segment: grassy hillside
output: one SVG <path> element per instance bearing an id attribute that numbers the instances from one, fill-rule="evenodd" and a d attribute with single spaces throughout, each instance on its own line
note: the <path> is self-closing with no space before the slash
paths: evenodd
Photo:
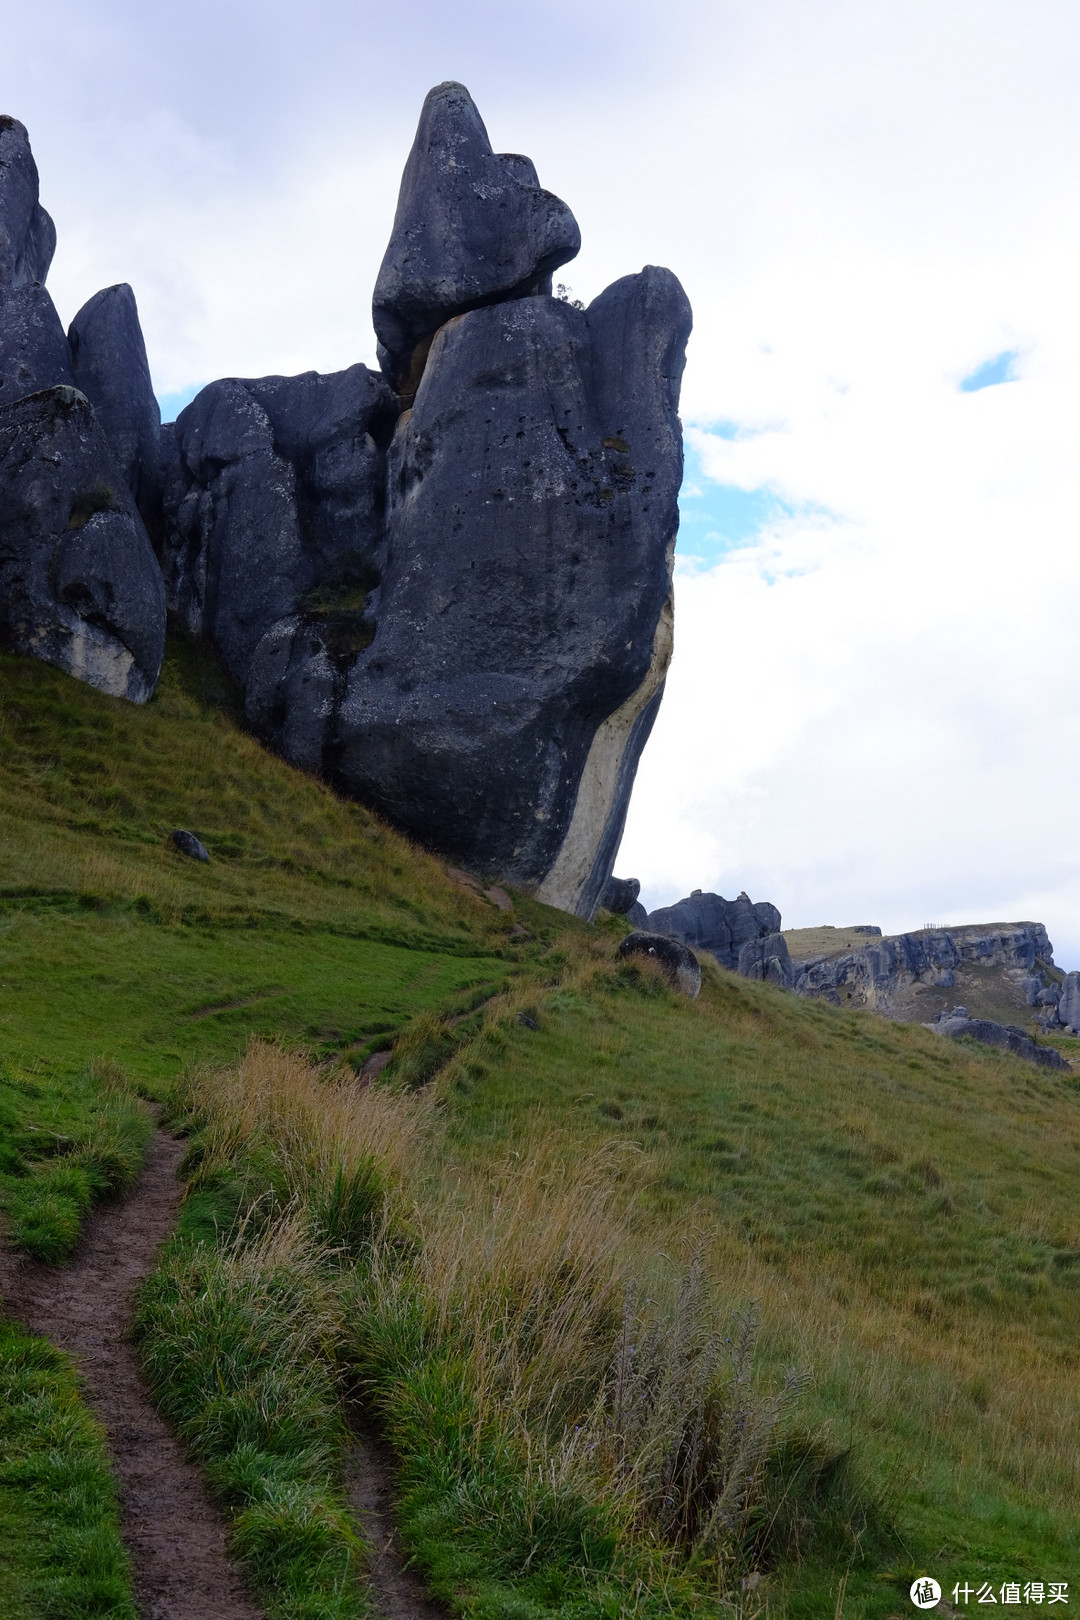
<path id="1" fill-rule="evenodd" d="M 210 1470 L 274 1612 L 291 1613 L 260 1506 L 280 1475 L 298 1503 L 330 1492 L 320 1559 L 349 1540 L 339 1488 L 319 1485 L 340 1441 L 341 1418 L 325 1406 L 343 1377 L 379 1415 L 403 1462 L 402 1536 L 435 1586 L 470 1615 L 697 1611 L 720 1585 L 742 1614 L 889 1616 L 909 1610 L 905 1584 L 922 1571 L 953 1583 L 1080 1580 L 1080 1423 L 1075 1396 L 1080 1320 L 1080 1089 L 1075 1081 L 874 1017 L 805 1001 L 708 967 L 695 1004 L 614 958 L 620 923 L 587 928 L 518 896 L 504 914 L 372 817 L 270 757 L 238 728 L 233 693 L 195 647 L 175 642 L 156 698 L 138 711 L 36 664 L 0 656 L 0 1198 L 13 1236 L 55 1260 L 71 1245 L 84 1209 L 133 1175 L 146 1125 L 133 1093 L 162 1098 L 194 1133 L 186 1224 L 145 1303 L 140 1332 L 162 1405 Z M 236 1364 L 239 1391 L 277 1374 L 245 1349 L 251 1306 L 223 1305 L 215 1328 L 227 1348 L 181 1377 L 172 1345 L 197 1339 L 202 1298 L 282 1311 L 262 1342 L 284 1344 L 317 1314 L 327 1367 L 295 1394 L 319 1448 L 286 1459 L 255 1429 L 239 1453 L 220 1451 L 221 1366 Z M 722 1473 L 743 1504 L 707 1531 L 705 1473 L 687 1491 L 681 1525 L 644 1484 L 659 1387 L 714 1435 L 713 1486 Z M 604 1406 L 626 1326 L 656 1357 L 649 1418 L 631 1448 L 625 1419 Z M 257 1056 L 236 1067 L 252 1036 L 287 1044 L 320 1066 Z M 173 850 L 172 827 L 196 831 L 213 857 L 198 865 Z M 376 1049 L 394 1050 L 383 1084 L 361 1087 L 356 1072 Z M 0 1540 L 28 1499 L 0 1478 Z M 758 1464 L 730 1438 L 737 1413 L 761 1439 Z M 686 1485 L 690 1428 L 675 1470 Z M 247 1238 L 227 1234 L 248 1210 Z"/>

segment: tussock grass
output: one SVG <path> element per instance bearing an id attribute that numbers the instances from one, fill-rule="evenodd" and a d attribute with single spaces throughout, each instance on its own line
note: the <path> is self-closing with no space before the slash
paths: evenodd
<path id="1" fill-rule="evenodd" d="M 341 1376 L 380 1419 L 402 1459 L 401 1532 L 437 1592 L 472 1614 L 524 1603 L 526 1612 L 600 1613 L 623 1604 L 691 1613 L 720 1582 L 726 1589 L 782 1550 L 792 1516 L 765 1510 L 767 1482 L 783 1474 L 786 1496 L 815 1499 L 831 1457 L 823 1451 L 816 1474 L 783 1461 L 799 1442 L 788 1421 L 799 1381 L 761 1390 L 752 1333 L 731 1345 L 699 1262 L 671 1301 L 653 1300 L 639 1325 L 628 1203 L 611 1149 L 582 1160 L 557 1132 L 481 1175 L 463 1175 L 448 1164 L 432 1096 L 330 1076 L 294 1055 L 257 1042 L 235 1070 L 188 1077 L 176 1097 L 197 1133 L 189 1162 L 198 1230 L 209 1230 L 198 1200 L 227 1193 L 231 1227 L 223 1245 L 181 1243 L 144 1297 L 139 1330 L 148 1372 L 164 1406 L 236 1513 L 235 1545 L 275 1604 L 285 1603 L 274 1547 L 296 1539 L 279 1517 L 269 1539 L 253 1550 L 243 1529 L 277 1476 L 280 1445 L 256 1415 L 270 1408 L 287 1430 L 325 1437 L 304 1452 L 303 1472 L 332 1503 L 334 1380 Z M 310 1412 L 310 1379 L 319 1382 L 322 1420 Z M 801 1533 L 813 1539 L 814 1512 L 801 1513 Z"/>
<path id="2" fill-rule="evenodd" d="M 69 1359 L 44 1341 L 0 1321 L 0 1610 L 7 1620 L 35 1620 L 46 1616 L 61 1620 L 136 1620 L 127 1556 L 121 1540 L 115 1490 L 109 1469 L 104 1434 L 82 1401 L 77 1377 Z"/>

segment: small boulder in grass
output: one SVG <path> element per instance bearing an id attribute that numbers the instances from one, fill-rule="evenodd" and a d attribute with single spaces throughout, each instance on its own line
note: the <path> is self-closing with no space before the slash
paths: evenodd
<path id="1" fill-rule="evenodd" d="M 203 862 L 209 861 L 208 852 L 200 840 L 193 834 L 187 830 L 175 829 L 172 834 L 173 843 L 180 852 L 193 859 Z"/>
<path id="2" fill-rule="evenodd" d="M 697 998 L 701 985 L 701 968 L 695 953 L 682 942 L 667 936 L 644 931 L 635 931 L 622 940 L 618 949 L 623 958 L 641 957 L 651 959 L 659 963 L 664 970 L 673 988 L 691 998 Z"/>

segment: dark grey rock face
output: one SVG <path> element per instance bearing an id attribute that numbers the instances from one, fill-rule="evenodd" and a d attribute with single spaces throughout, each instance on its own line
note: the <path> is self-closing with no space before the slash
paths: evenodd
<path id="1" fill-rule="evenodd" d="M 766 902 L 752 903 L 744 891 L 732 902 L 717 894 L 695 891 L 690 896 L 669 907 L 661 908 L 649 914 L 649 929 L 684 941 L 715 956 L 721 965 L 733 971 L 740 971 L 740 953 L 745 945 L 779 934 L 782 919 L 776 907 Z"/>
<path id="2" fill-rule="evenodd" d="M 182 853 L 192 859 L 202 862 L 209 862 L 209 854 L 200 840 L 189 831 L 181 829 L 175 829 L 171 835 L 174 846 Z"/>
<path id="3" fill-rule="evenodd" d="M 1076 1033 L 1080 1033 L 1080 971 L 1071 971 L 1065 975 L 1061 988 L 1060 1000 L 1057 1005 L 1057 1018 L 1060 1024 Z"/>
<path id="4" fill-rule="evenodd" d="M 635 902 L 626 913 L 627 919 L 635 930 L 642 930 L 647 928 L 648 920 L 648 914 L 644 905 L 639 902 Z"/>
<path id="5" fill-rule="evenodd" d="M 898 995 L 916 984 L 947 988 L 953 984 L 956 972 L 964 966 L 998 967 L 1028 983 L 1040 964 L 1052 963 L 1052 947 L 1043 925 L 1036 923 L 1023 923 L 1001 927 L 925 930 L 873 940 L 857 951 L 795 963 L 795 988 L 800 994 L 816 995 L 846 991 L 863 1004 L 890 1014 Z"/>
<path id="6" fill-rule="evenodd" d="M 604 888 L 600 903 L 601 907 L 617 915 L 628 915 L 637 901 L 640 890 L 640 883 L 638 879 L 619 879 L 612 876 Z"/>
<path id="7" fill-rule="evenodd" d="M 203 390 L 177 419 L 164 475 L 163 506 L 167 531 L 162 560 L 170 607 L 191 632 L 213 639 L 231 673 L 246 684 L 250 711 L 266 734 L 294 759 L 288 736 L 298 723 L 277 650 L 300 634 L 326 657 L 349 657 L 371 636 L 363 617 L 367 592 L 379 577 L 385 556 L 384 514 L 385 443 L 397 411 L 384 380 L 359 365 L 337 374 L 220 381 Z M 261 640 L 269 634 L 272 641 L 256 656 Z"/>
<path id="8" fill-rule="evenodd" d="M 0 114 L 0 292 L 45 282 L 55 249 L 56 235 L 52 219 L 39 203 L 39 179 L 25 127 L 17 119 Z"/>
<path id="9" fill-rule="evenodd" d="M 109 694 L 140 702 L 149 697 L 159 674 L 164 649 L 165 601 L 160 573 L 144 527 L 87 399 L 72 387 L 58 387 L 0 406 L 0 634 L 15 651 L 44 659 Z"/>
<path id="10" fill-rule="evenodd" d="M 30 394 L 59 385 L 74 386 L 70 348 L 58 314 L 46 289 L 33 281 L 13 289 L 0 290 L 0 404 L 6 404 Z"/>
<path id="11" fill-rule="evenodd" d="M 927 1027 L 952 1038 L 969 1037 L 982 1043 L 1008 1051 L 1013 1055 L 1040 1066 L 1056 1070 L 1071 1072 L 1071 1066 L 1054 1047 L 1038 1047 L 1021 1028 L 1011 1025 L 1002 1025 L 989 1020 L 968 1018 L 965 1008 L 956 1007 L 951 1014 L 944 1014 Z"/>
<path id="12" fill-rule="evenodd" d="M 684 943 L 668 936 L 646 931 L 636 931 L 625 937 L 618 947 L 619 953 L 624 958 L 642 957 L 657 962 L 665 971 L 673 987 L 690 998 L 696 998 L 700 991 L 701 981 L 700 963 L 692 950 Z"/>
<path id="13" fill-rule="evenodd" d="M 160 411 L 153 389 L 134 293 L 126 283 L 98 291 L 78 312 L 68 331 L 74 382 L 92 404 L 127 485 L 148 525 L 156 524 L 161 488 L 159 460 Z"/>
<path id="14" fill-rule="evenodd" d="M 372 318 L 381 347 L 380 358 L 396 388 L 410 396 L 415 390 L 432 334 L 450 317 L 493 302 L 550 291 L 550 273 L 578 253 L 581 235 L 568 207 L 540 187 L 531 161 L 518 155 L 494 154 L 481 117 L 464 85 L 448 81 L 428 93 L 402 180 L 392 234 L 375 287 Z"/>
<path id="15" fill-rule="evenodd" d="M 659 702 L 671 644 L 670 563 L 682 462 L 676 402 L 691 314 L 681 287 L 671 273 L 651 268 L 613 285 L 584 313 L 545 296 L 518 300 L 458 316 L 437 334 L 413 410 L 401 417 L 389 454 L 386 572 L 378 593 L 375 638 L 350 671 L 338 721 L 336 778 L 344 788 L 465 867 L 537 889 L 540 899 L 590 917 L 596 910 L 620 839 L 634 770 Z"/>
<path id="16" fill-rule="evenodd" d="M 768 982 L 787 989 L 793 988 L 794 971 L 786 941 L 779 932 L 746 941 L 739 950 L 737 964 L 738 974 L 751 979 Z"/>

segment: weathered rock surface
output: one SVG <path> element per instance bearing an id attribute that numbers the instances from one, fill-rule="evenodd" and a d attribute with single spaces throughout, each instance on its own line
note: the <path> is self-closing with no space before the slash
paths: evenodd
<path id="1" fill-rule="evenodd" d="M 153 387 L 134 294 L 128 284 L 120 284 L 97 292 L 77 313 L 68 331 L 74 381 L 92 404 L 127 485 L 148 526 L 156 525 L 161 489 L 159 457 L 160 412 Z"/>
<path id="2" fill-rule="evenodd" d="M 699 994 L 701 983 L 701 967 L 696 955 L 686 944 L 669 936 L 646 931 L 635 931 L 622 940 L 618 948 L 620 955 L 625 958 L 641 957 L 655 961 L 663 968 L 672 986 L 681 993 L 693 998 Z"/>
<path id="3" fill-rule="evenodd" d="M 746 941 L 738 951 L 737 970 L 741 976 L 756 980 L 764 981 L 789 989 L 793 987 L 794 971 L 786 941 L 781 933 L 777 932 Z"/>
<path id="4" fill-rule="evenodd" d="M 1069 1072 L 1071 1067 L 1054 1047 L 1039 1047 L 1019 1026 L 1003 1025 L 990 1020 L 967 1017 L 967 1008 L 955 1007 L 951 1013 L 943 1014 L 936 1020 L 926 1026 L 938 1033 L 954 1038 L 969 1037 L 982 1043 L 1008 1051 L 1013 1055 L 1043 1067 Z"/>
<path id="5" fill-rule="evenodd" d="M 69 344 L 51 297 L 43 286 L 33 282 L 0 292 L 0 404 L 10 403 L 29 394 L 59 385 L 74 386 Z"/>
<path id="6" fill-rule="evenodd" d="M 1080 971 L 1071 971 L 1064 976 L 1060 991 L 1060 998 L 1057 1004 L 1057 1022 L 1074 1033 L 1080 1033 Z"/>
<path id="7" fill-rule="evenodd" d="M 604 888 L 600 903 L 601 907 L 616 915 L 627 915 L 638 900 L 640 885 L 638 878 L 620 879 L 612 876 Z"/>
<path id="8" fill-rule="evenodd" d="M 317 660 L 331 701 L 337 662 L 353 654 L 372 634 L 364 618 L 367 591 L 380 576 L 386 549 L 384 525 L 385 444 L 397 411 L 384 379 L 358 364 L 341 373 L 217 381 L 202 391 L 177 419 L 164 479 L 163 506 L 166 528 L 162 562 L 171 609 L 191 632 L 214 641 L 229 671 L 246 685 L 249 714 L 261 731 L 295 762 L 316 770 L 323 767 L 322 699 L 309 690 L 308 663 Z M 304 666 L 290 687 L 289 659 Z"/>
<path id="9" fill-rule="evenodd" d="M 781 917 L 776 907 L 766 902 L 752 903 L 744 891 L 732 902 L 719 895 L 696 890 L 688 897 L 669 907 L 660 908 L 648 914 L 648 927 L 652 932 L 668 935 L 714 955 L 721 965 L 733 971 L 740 971 L 740 954 L 744 946 L 780 933 Z M 772 954 L 781 960 L 778 946 L 772 948 Z M 751 976 L 764 976 L 756 971 Z"/>
<path id="10" fill-rule="evenodd" d="M 801 955 L 796 945 L 798 935 L 788 935 L 795 968 L 794 988 L 801 994 L 822 995 L 848 1005 L 872 1007 L 891 1016 L 924 1021 L 946 1009 L 945 992 L 960 986 L 960 992 L 987 1011 L 1017 1011 L 1030 1004 L 1030 981 L 1034 978 L 1043 989 L 1049 984 L 1053 949 L 1042 924 L 1024 922 L 929 930 L 871 939 L 857 949 L 824 954 Z"/>
<path id="11" fill-rule="evenodd" d="M 165 603 L 161 576 L 141 518 L 118 473 L 110 448 L 86 398 L 72 387 L 56 387 L 0 406 L 0 634 L 15 651 L 43 659 L 110 694 L 141 703 L 150 695 L 159 674 L 164 649 Z"/>
<path id="12" fill-rule="evenodd" d="M 401 418 L 389 454 L 386 569 L 375 606 L 375 639 L 350 669 L 338 717 L 336 781 L 422 841 L 474 870 L 531 887 L 547 902 L 591 917 L 599 902 L 620 839 L 634 770 L 658 706 L 671 647 L 670 565 L 682 461 L 676 402 L 690 317 L 684 293 L 671 273 L 651 268 L 610 286 L 585 312 L 541 296 L 474 310 L 441 328 L 412 410 Z"/>
<path id="13" fill-rule="evenodd" d="M 0 292 L 45 282 L 55 248 L 56 234 L 52 220 L 39 201 L 39 179 L 25 127 L 17 119 L 0 114 Z"/>
<path id="14" fill-rule="evenodd" d="M 494 153 L 480 115 L 464 85 L 447 81 L 428 93 L 402 180 L 391 238 L 375 285 L 372 320 L 380 343 L 380 360 L 396 388 L 410 398 L 415 391 L 433 333 L 450 317 L 491 303 L 551 291 L 550 273 L 578 253 L 581 235 L 568 206 L 539 186 L 535 169 L 528 157 Z"/>

